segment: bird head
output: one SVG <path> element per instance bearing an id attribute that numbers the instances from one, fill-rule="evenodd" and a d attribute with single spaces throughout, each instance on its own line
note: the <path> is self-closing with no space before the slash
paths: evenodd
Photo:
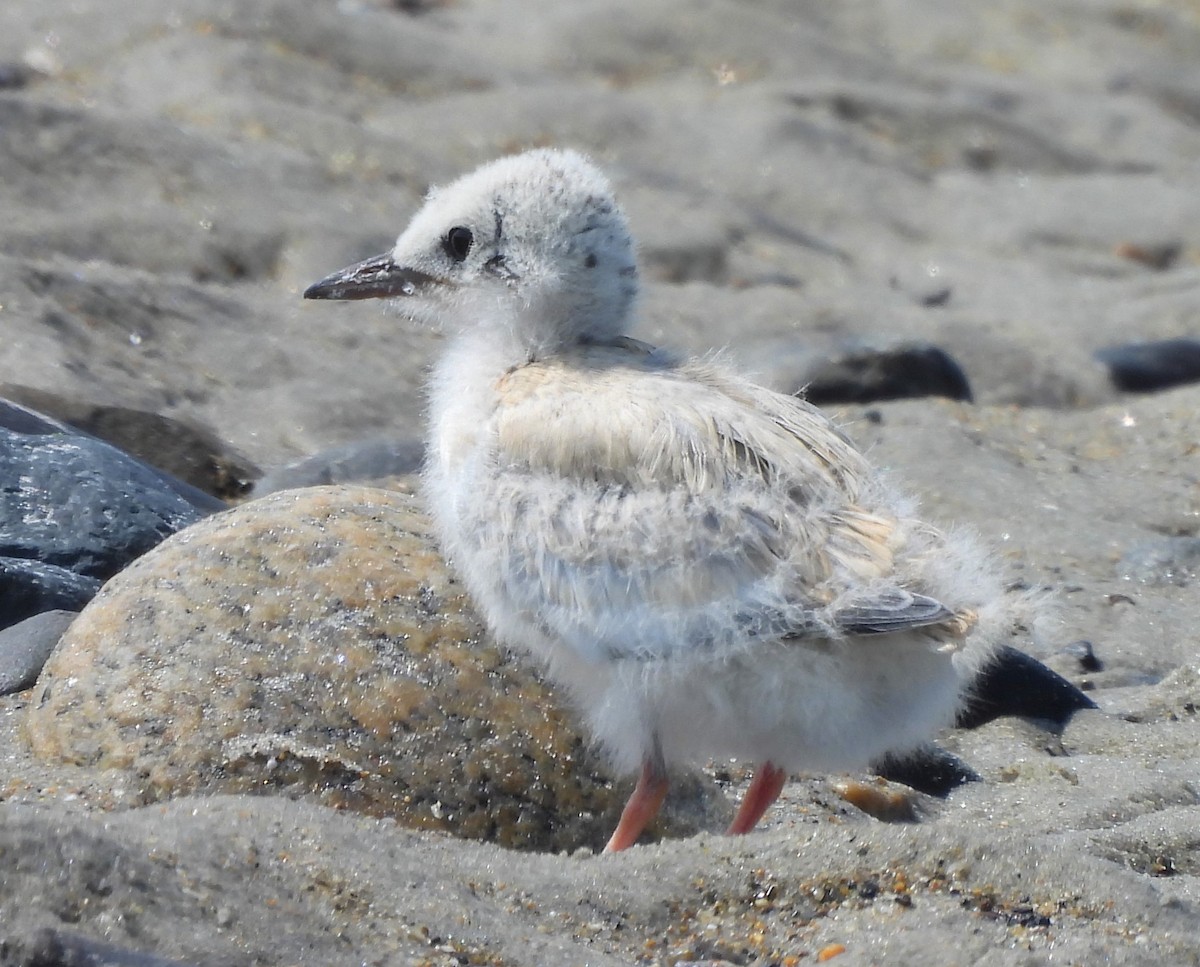
<path id="1" fill-rule="evenodd" d="M 310 299 L 392 299 L 401 313 L 421 322 L 457 329 L 492 328 L 536 354 L 585 341 L 610 339 L 623 333 L 628 325 L 638 289 L 635 252 L 625 216 L 615 202 L 609 182 L 589 160 L 575 151 L 540 149 L 496 160 L 441 188 L 434 188 L 390 251 L 342 270 L 310 286 L 303 295 Z"/>

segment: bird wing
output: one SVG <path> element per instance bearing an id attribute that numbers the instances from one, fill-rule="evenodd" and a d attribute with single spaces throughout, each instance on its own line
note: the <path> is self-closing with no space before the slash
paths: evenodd
<path id="1" fill-rule="evenodd" d="M 661 657 L 681 650 L 741 648 L 752 641 L 886 633 L 945 622 L 953 614 L 932 598 L 902 587 L 895 569 L 910 527 L 896 514 L 863 505 L 874 496 L 873 474 L 863 457 L 820 411 L 802 401 L 754 386 L 706 362 L 676 364 L 634 346 L 589 347 L 576 357 L 530 364 L 508 374 L 498 383 L 492 458 L 496 463 L 469 530 L 479 535 L 477 565 L 486 568 L 525 617 L 590 657 Z"/>

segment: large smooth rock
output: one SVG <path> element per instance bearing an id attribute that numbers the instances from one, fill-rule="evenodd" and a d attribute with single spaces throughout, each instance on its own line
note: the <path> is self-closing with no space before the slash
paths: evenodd
<path id="1" fill-rule="evenodd" d="M 195 791 L 309 794 L 322 802 L 514 847 L 554 849 L 601 845 L 619 813 L 627 786 L 614 790 L 610 776 L 532 669 L 493 646 L 433 545 L 427 520 L 407 493 L 357 487 L 333 487 L 281 492 L 208 519 L 163 543 L 111 580 L 74 623 L 43 672 L 28 710 L 27 735 L 40 758 L 127 771 L 144 802 Z M 658 831 L 685 832 L 720 824 L 727 806 L 715 788 L 694 778 L 673 788 L 673 811 Z"/>

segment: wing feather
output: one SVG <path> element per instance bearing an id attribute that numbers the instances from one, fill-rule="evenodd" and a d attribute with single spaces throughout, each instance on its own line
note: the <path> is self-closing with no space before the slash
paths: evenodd
<path id="1" fill-rule="evenodd" d="M 870 489 L 871 471 L 862 456 L 822 413 L 802 401 L 771 393 L 704 363 L 675 364 L 638 345 L 587 347 L 578 358 L 531 364 L 510 372 L 499 382 L 489 491 L 474 501 L 477 517 L 466 530 L 480 535 L 479 546 L 498 549 L 476 557 L 528 618 L 584 653 L 654 658 L 685 649 L 737 647 L 767 635 L 775 639 L 875 634 L 942 624 L 954 616 L 939 601 L 896 585 L 896 561 L 905 549 L 906 523 L 888 509 L 858 503 Z"/>

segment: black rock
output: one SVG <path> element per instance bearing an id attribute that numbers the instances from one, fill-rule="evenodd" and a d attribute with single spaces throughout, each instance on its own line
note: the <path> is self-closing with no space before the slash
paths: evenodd
<path id="1" fill-rule="evenodd" d="M 0 400 L 0 628 L 51 609 L 78 610 L 96 591 L 101 583 L 171 534 L 224 505 L 220 501 L 133 458 L 106 443 L 73 430 L 37 412 Z"/>
<path id="2" fill-rule="evenodd" d="M 0 696 L 19 691 L 34 684 L 42 668 L 68 626 L 77 614 L 73 611 L 53 610 L 39 613 L 10 627 L 0 630 Z"/>
<path id="3" fill-rule="evenodd" d="M 157 479 L 160 488 L 173 492 L 203 512 L 210 513 L 227 508 L 225 502 L 159 468 L 133 457 L 118 446 L 114 446 L 47 414 L 4 398 L 0 398 L 0 429 L 31 436 L 61 434 L 69 437 L 88 440 L 98 445 L 97 451 L 104 448 L 118 459 L 137 466 Z"/>
<path id="4" fill-rule="evenodd" d="M 0 384 L 0 396 L 52 419 L 64 430 L 74 429 L 102 440 L 157 469 L 212 496 L 227 499 L 244 496 L 261 472 L 252 462 L 222 441 L 210 429 L 151 412 L 124 407 L 99 405 L 16 384 Z"/>
<path id="5" fill-rule="evenodd" d="M 95 594 L 103 583 L 96 578 L 80 574 L 66 568 L 30 558 L 0 557 L 0 628 L 5 628 L 42 612 L 56 610 L 79 611 Z"/>
<path id="6" fill-rule="evenodd" d="M 0 426 L 17 433 L 34 435 L 70 432 L 68 427 L 44 414 L 4 399 L 0 399 Z"/>
<path id="7" fill-rule="evenodd" d="M 814 404 L 865 403 L 888 400 L 934 396 L 966 401 L 972 401 L 971 387 L 961 366 L 944 350 L 927 343 L 905 343 L 881 349 L 859 348 L 827 360 L 811 373 L 802 395 Z"/>
<path id="8" fill-rule="evenodd" d="M 998 717 L 1009 715 L 1047 720 L 1063 726 L 1077 710 L 1097 708 L 1096 703 L 1072 683 L 1030 656 L 1014 648 L 1006 646 L 999 650 L 989 665 L 982 670 L 972 685 L 967 703 L 957 717 L 956 724 L 959 728 L 976 728 Z"/>
<path id="9" fill-rule="evenodd" d="M 1185 338 L 1158 341 L 1130 343 L 1104 348 L 1095 352 L 1095 357 L 1108 368 L 1111 381 L 1120 390 L 1142 392 L 1159 390 L 1200 381 L 1200 340 Z"/>
<path id="10" fill-rule="evenodd" d="M 68 421 L 72 426 L 101 439 L 208 494 L 224 499 L 243 497 L 260 473 L 254 464 L 227 446 L 210 430 L 153 413 L 129 408 L 96 406 Z"/>
<path id="11" fill-rule="evenodd" d="M 206 512 L 165 486 L 159 474 L 106 444 L 86 436 L 20 434 L 0 427 L 0 556 L 35 560 L 64 567 L 79 574 L 106 579 L 171 534 L 203 516 Z"/>
<path id="12" fill-rule="evenodd" d="M 905 755 L 889 754 L 871 765 L 876 774 L 890 781 L 901 783 L 928 795 L 944 798 L 953 790 L 966 783 L 980 780 L 980 776 L 960 758 L 935 745 L 928 745 Z"/>

